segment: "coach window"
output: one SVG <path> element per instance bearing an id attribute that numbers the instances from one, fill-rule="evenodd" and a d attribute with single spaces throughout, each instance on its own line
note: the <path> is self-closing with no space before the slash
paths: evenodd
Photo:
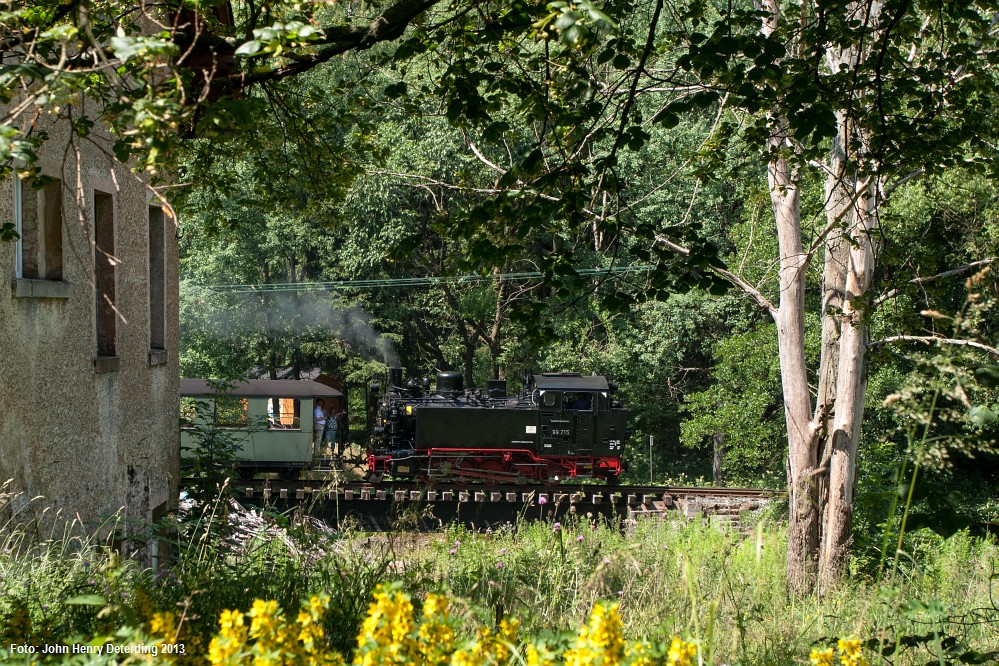
<path id="1" fill-rule="evenodd" d="M 215 402 L 215 411 L 214 415 L 217 427 L 234 428 L 245 428 L 249 426 L 249 407 L 247 399 L 230 396 L 219 396 Z"/>
<path id="2" fill-rule="evenodd" d="M 555 406 L 559 395 L 555 392 L 546 392 L 543 396 L 543 401 L 545 406 L 551 407 Z"/>
<path id="3" fill-rule="evenodd" d="M 268 425 L 268 430 L 301 430 L 301 402 L 299 399 L 287 398 L 270 398 L 267 405 Z"/>
<path id="4" fill-rule="evenodd" d="M 180 400 L 180 419 L 181 427 L 185 429 L 191 429 L 198 423 L 199 417 L 198 401 L 193 397 L 183 396 Z"/>

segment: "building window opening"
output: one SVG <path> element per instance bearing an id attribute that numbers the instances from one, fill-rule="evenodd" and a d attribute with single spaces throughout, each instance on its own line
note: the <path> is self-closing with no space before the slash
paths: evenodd
<path id="1" fill-rule="evenodd" d="M 14 178 L 14 203 L 15 227 L 19 237 L 16 245 L 15 274 L 16 278 L 55 280 L 63 280 L 63 249 L 62 188 L 60 179 L 42 176 L 29 179 L 18 177 Z"/>
<path id="2" fill-rule="evenodd" d="M 285 398 L 270 398 L 267 405 L 268 425 L 268 430 L 301 430 L 301 408 L 299 399 Z"/>
<path id="3" fill-rule="evenodd" d="M 118 262 L 115 254 L 114 204 L 112 195 L 96 191 L 94 196 L 95 244 L 95 284 L 97 319 L 97 356 L 116 357 L 116 266 Z"/>
<path id="4" fill-rule="evenodd" d="M 149 298 L 150 320 L 150 348 L 154 350 L 165 350 L 165 300 L 165 215 L 161 207 L 150 206 L 148 210 L 149 224 Z"/>

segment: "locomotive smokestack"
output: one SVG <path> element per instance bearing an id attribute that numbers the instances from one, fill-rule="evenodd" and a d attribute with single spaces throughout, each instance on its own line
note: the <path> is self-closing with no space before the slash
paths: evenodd
<path id="1" fill-rule="evenodd" d="M 403 387 L 403 368 L 389 368 L 389 382 L 390 388 Z"/>

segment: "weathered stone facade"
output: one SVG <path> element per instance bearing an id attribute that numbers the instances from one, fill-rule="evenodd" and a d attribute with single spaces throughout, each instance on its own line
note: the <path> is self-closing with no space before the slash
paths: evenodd
<path id="1" fill-rule="evenodd" d="M 144 523 L 176 501 L 179 471 L 178 368 L 178 261 L 176 225 L 140 177 L 111 157 L 110 138 L 97 130 L 84 141 L 71 142 L 66 126 L 55 124 L 37 162 L 43 175 L 55 179 L 35 190 L 26 180 L 17 185 L 13 176 L 0 180 L 0 222 L 14 221 L 20 212 L 22 242 L 0 242 L 0 274 L 7 280 L 0 292 L 0 485 L 11 478 L 21 506 L 51 508 L 95 526 L 116 513 L 134 523 Z"/>

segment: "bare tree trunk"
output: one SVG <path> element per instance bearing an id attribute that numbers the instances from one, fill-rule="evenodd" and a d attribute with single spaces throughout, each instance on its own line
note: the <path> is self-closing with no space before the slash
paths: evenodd
<path id="1" fill-rule="evenodd" d="M 866 355 L 868 328 L 865 318 L 867 295 L 875 268 L 875 257 L 872 234 L 877 225 L 877 217 L 872 205 L 875 190 L 869 178 L 858 184 L 854 221 L 850 229 L 850 244 L 842 318 L 835 416 L 833 420 L 829 469 L 829 495 L 824 518 L 824 534 L 820 563 L 820 583 L 824 588 L 837 584 L 845 568 L 851 536 L 853 500 L 860 426 L 863 415 L 866 389 Z"/>
<path id="2" fill-rule="evenodd" d="M 292 355 L 293 371 L 293 378 L 300 381 L 303 363 L 300 345 L 301 328 L 302 324 L 301 319 L 301 305 L 300 294 L 297 288 L 293 291 L 293 300 L 295 307 L 295 312 L 293 316 L 293 329 L 294 339 Z M 293 256 L 289 261 L 289 282 L 293 284 L 297 284 L 298 280 L 296 260 Z"/>
<path id="3" fill-rule="evenodd" d="M 776 315 L 779 355 L 788 440 L 789 537 L 786 563 L 788 590 L 799 594 L 808 592 L 814 586 L 819 543 L 818 494 L 814 476 L 817 460 L 816 432 L 813 425 L 804 347 L 804 304 L 807 257 L 802 240 L 799 178 L 782 152 L 790 149 L 785 120 L 775 113 L 771 119 L 774 129 L 766 144 L 771 157 L 768 166 L 768 186 L 778 234 L 780 297 Z M 760 31 L 769 38 L 777 29 L 782 16 L 779 0 L 764 0 L 765 16 Z"/>
<path id="4" fill-rule="evenodd" d="M 474 360 L 477 341 L 479 337 L 473 323 L 462 316 L 459 302 L 457 298 L 447 285 L 443 285 L 442 289 L 446 300 L 450 308 L 456 329 L 461 339 L 463 352 L 463 375 L 466 389 L 474 388 Z"/>
<path id="5" fill-rule="evenodd" d="M 842 309 L 846 283 L 847 266 L 849 259 L 849 246 L 844 230 L 851 226 L 853 218 L 853 180 L 847 176 L 846 148 L 849 139 L 846 113 L 837 112 L 839 133 L 833 138 L 829 159 L 829 172 L 825 182 L 826 236 L 823 243 L 824 255 L 821 312 L 822 321 L 821 344 L 815 414 L 813 418 L 819 429 L 819 468 L 825 468 L 830 454 L 831 438 L 827 436 L 830 430 L 829 423 L 835 405 L 838 376 Z M 828 474 L 816 474 L 820 512 L 824 510 L 828 500 Z"/>
<path id="6" fill-rule="evenodd" d="M 464 376 L 465 388 L 475 388 L 474 376 L 475 346 L 475 339 L 463 334 L 464 361 L 463 362 L 464 370 L 463 372 Z"/>
<path id="7" fill-rule="evenodd" d="M 830 414 L 835 398 L 839 351 L 840 319 L 845 288 L 849 245 L 845 238 L 844 230 L 851 228 L 853 217 L 853 181 L 846 176 L 847 120 L 844 113 L 838 112 L 839 132 L 832 142 L 829 161 L 830 172 L 825 183 L 827 232 L 824 244 L 824 259 L 821 312 L 822 316 L 822 338 L 816 409 L 817 414 Z"/>
<path id="8" fill-rule="evenodd" d="M 422 353 L 431 357 L 434 361 L 437 368 L 442 370 L 448 368 L 448 362 L 442 350 L 438 339 L 439 335 L 437 331 L 429 327 L 423 319 L 419 317 L 415 317 L 405 322 L 411 325 L 416 334 L 414 337 Z"/>
<path id="9" fill-rule="evenodd" d="M 800 203 L 798 181 L 786 158 L 776 153 L 785 146 L 783 128 L 777 130 L 769 142 L 773 155 L 768 171 L 770 194 L 776 221 L 780 259 L 780 300 L 776 317 L 782 384 L 788 437 L 789 537 L 787 560 L 788 586 L 795 593 L 806 593 L 814 584 L 819 541 L 818 524 L 818 495 L 813 473 L 817 463 L 816 439 L 811 420 L 811 399 L 809 394 L 804 345 L 805 338 L 804 322 L 806 256 L 802 243 Z"/>
<path id="10" fill-rule="evenodd" d="M 822 469 L 822 538 L 819 567 L 819 584 L 822 589 L 829 589 L 839 581 L 845 568 L 849 552 L 859 438 L 866 391 L 866 346 L 867 342 L 866 297 L 875 267 L 875 256 L 871 234 L 878 224 L 872 202 L 877 191 L 869 178 L 860 183 L 849 165 L 854 153 L 861 148 L 847 113 L 842 110 L 837 113 L 838 131 L 832 145 L 829 163 L 831 168 L 826 183 L 826 213 L 830 232 L 826 240 L 826 262 L 823 287 L 823 357 L 820 366 L 819 399 L 834 407 L 831 426 L 820 465 Z M 856 46 L 830 46 L 825 56 L 832 71 L 856 68 L 863 55 Z M 881 10 L 881 2 L 873 2 L 868 8 L 868 20 L 875 19 Z M 860 3 L 852 3 L 850 13 L 861 11 Z M 823 408 L 823 418 L 831 410 Z"/>
<path id="11" fill-rule="evenodd" d="M 264 319 L 264 333 L 267 346 L 268 371 L 268 375 L 271 380 L 278 380 L 277 365 L 276 341 L 272 329 L 272 323 L 270 302 L 270 298 L 266 291 L 261 294 L 261 303 Z M 269 267 L 266 260 L 262 264 L 262 273 L 264 284 L 270 284 L 270 274 Z"/>

